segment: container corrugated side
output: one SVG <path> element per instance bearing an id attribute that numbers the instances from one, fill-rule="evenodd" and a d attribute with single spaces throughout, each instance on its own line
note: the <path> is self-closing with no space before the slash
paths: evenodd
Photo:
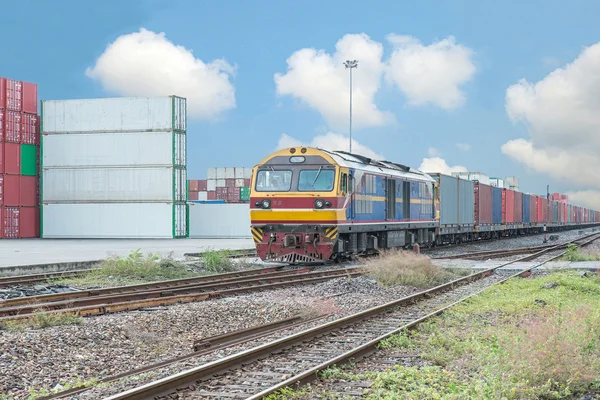
<path id="1" fill-rule="evenodd" d="M 145 167 L 141 168 L 100 168 L 78 169 L 69 168 L 43 169 L 42 174 L 42 202 L 100 201 L 164 201 L 168 202 L 178 198 L 185 202 L 186 190 L 185 179 L 182 186 L 177 183 L 174 168 L 164 167 Z M 178 178 L 184 180 L 184 175 Z"/>
<path id="2" fill-rule="evenodd" d="M 459 183 L 459 203 L 460 207 L 459 212 L 459 223 L 462 224 L 472 225 L 475 223 L 474 218 L 474 205 L 475 201 L 474 196 L 474 182 L 461 179 L 458 179 Z"/>
<path id="3" fill-rule="evenodd" d="M 530 195 L 530 222 L 533 223 L 538 223 L 537 204 L 537 196 L 533 195 Z"/>
<path id="4" fill-rule="evenodd" d="M 457 178 L 442 174 L 429 174 L 438 182 L 439 208 L 440 225 L 454 225 L 458 224 L 459 202 Z"/>
<path id="5" fill-rule="evenodd" d="M 249 204 L 190 204 L 189 208 L 190 224 L 189 238 L 251 238 L 250 225 L 250 211 Z"/>
<path id="6" fill-rule="evenodd" d="M 89 203 L 85 204 L 51 204 L 43 205 L 42 220 L 42 237 L 47 238 L 172 238 L 187 230 L 187 210 L 186 205 L 178 205 L 171 203 Z"/>
<path id="7" fill-rule="evenodd" d="M 186 130 L 186 123 L 182 121 L 184 107 L 176 110 L 174 97 L 170 96 L 163 97 L 132 97 L 62 100 L 42 100 L 42 123 L 44 132 L 99 132 L 165 130 Z"/>
<path id="8" fill-rule="evenodd" d="M 531 206 L 530 197 L 531 196 L 527 194 L 523 194 L 522 197 L 522 222 L 528 224 L 531 222 L 530 208 Z"/>
<path id="9" fill-rule="evenodd" d="M 496 187 L 492 187 L 492 223 L 497 224 L 502 224 L 502 188 Z"/>
<path id="10" fill-rule="evenodd" d="M 492 224 L 492 187 L 488 185 L 481 183 L 474 183 L 475 197 L 475 224 Z"/>
<path id="11" fill-rule="evenodd" d="M 522 223 L 523 221 L 523 194 L 520 192 L 514 192 L 514 222 L 517 223 Z"/>
<path id="12" fill-rule="evenodd" d="M 505 189 L 504 194 L 505 192 L 504 205 L 504 215 L 505 221 L 503 222 L 510 223 L 514 223 L 515 213 L 515 192 L 509 189 Z"/>
<path id="13" fill-rule="evenodd" d="M 58 134 L 44 135 L 43 144 L 42 164 L 45 168 L 58 167 L 139 166 L 143 165 L 152 166 L 157 166 L 161 165 L 168 166 L 174 165 L 174 135 L 170 132 L 130 132 L 126 133 L 112 132 L 105 133 L 73 134 Z"/>

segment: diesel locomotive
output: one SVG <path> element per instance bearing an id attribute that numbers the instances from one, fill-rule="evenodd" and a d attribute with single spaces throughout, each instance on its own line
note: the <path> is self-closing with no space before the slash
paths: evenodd
<path id="1" fill-rule="evenodd" d="M 437 214 L 434 195 L 435 178 L 407 166 L 392 162 L 377 160 L 351 153 L 306 147 L 294 147 L 278 151 L 270 155 L 253 168 L 250 203 L 251 229 L 259 257 L 263 260 L 290 264 L 324 262 L 356 254 L 363 254 L 383 249 L 408 246 L 414 243 L 431 244 L 436 240 Z"/>

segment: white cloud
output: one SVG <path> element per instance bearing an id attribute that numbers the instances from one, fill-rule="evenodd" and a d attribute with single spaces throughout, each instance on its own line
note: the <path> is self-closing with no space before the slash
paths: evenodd
<path id="1" fill-rule="evenodd" d="M 423 172 L 436 173 L 436 172 L 444 174 L 449 175 L 453 172 L 467 172 L 467 168 L 460 166 L 449 166 L 447 162 L 443 159 L 439 157 L 431 157 L 429 158 L 424 158 L 421 164 L 418 169 Z"/>
<path id="2" fill-rule="evenodd" d="M 526 165 L 536 171 L 548 174 L 554 178 L 578 185 L 582 188 L 600 188 L 598 173 L 600 168 L 600 84 L 600 42 L 584 49 L 574 61 L 562 68 L 558 68 L 538 82 L 532 84 L 523 79 L 506 90 L 506 110 L 509 117 L 514 123 L 524 123 L 528 128 L 530 139 L 513 139 L 502 146 L 502 151 L 512 158 Z"/>
<path id="3" fill-rule="evenodd" d="M 349 59 L 359 59 L 358 68 L 353 70 L 353 126 L 357 128 L 368 126 L 382 126 L 393 120 L 391 113 L 380 111 L 375 104 L 374 97 L 379 88 L 383 69 L 383 45 L 372 40 L 365 34 L 347 34 L 337 42 L 335 54 L 331 55 L 322 50 L 307 48 L 296 51 L 287 59 L 288 71 L 284 74 L 276 73 L 274 77 L 278 95 L 290 95 L 301 100 L 309 106 L 319 111 L 331 127 L 338 129 L 348 126 L 349 121 L 349 72 L 342 63 Z"/>
<path id="4" fill-rule="evenodd" d="M 436 105 L 444 109 L 452 109 L 462 106 L 465 101 L 465 96 L 460 87 L 471 79 L 475 72 L 476 68 L 472 60 L 474 51 L 457 43 L 453 36 L 452 36 L 425 47 L 418 39 L 408 36 L 401 36 L 392 34 L 388 36 L 388 40 L 395 46 L 386 69 L 386 78 L 397 85 L 406 95 L 411 105 L 423 105 L 429 103 Z"/>
<path id="5" fill-rule="evenodd" d="M 589 208 L 595 210 L 600 210 L 600 190 L 587 190 L 583 191 L 573 191 L 567 192 L 569 204 L 574 204 L 582 207 Z"/>
<path id="6" fill-rule="evenodd" d="M 100 81 L 106 90 L 124 96 L 154 96 L 175 95 L 186 97 L 188 102 L 188 113 L 190 117 L 211 118 L 236 107 L 235 90 L 230 80 L 236 69 L 221 58 L 207 63 L 195 57 L 191 50 L 174 44 L 167 39 L 164 33 L 157 33 L 141 28 L 140 31 L 120 36 L 106 48 L 93 67 L 87 69 L 85 73 L 89 78 Z"/>
<path id="7" fill-rule="evenodd" d="M 457 143 L 456 146 L 461 150 L 466 152 L 471 150 L 471 145 L 466 143 Z"/>
<path id="8" fill-rule="evenodd" d="M 330 132 L 326 134 L 313 137 L 310 143 L 304 143 L 284 133 L 280 137 L 277 145 L 277 149 L 281 149 L 289 147 L 296 147 L 301 146 L 316 147 L 331 151 L 349 151 L 349 141 L 348 137 Z M 383 160 L 384 156 L 372 150 L 354 139 L 352 139 L 352 153 L 362 155 L 369 158 Z"/>
<path id="9" fill-rule="evenodd" d="M 428 149 L 428 153 L 429 157 L 437 157 L 441 155 L 440 151 L 437 148 L 431 147 L 429 148 Z"/>
<path id="10" fill-rule="evenodd" d="M 358 59 L 358 68 L 353 70 L 353 127 L 359 128 L 364 127 L 381 126 L 394 122 L 394 117 L 389 111 L 380 111 L 375 102 L 375 96 L 380 89 L 384 73 L 387 83 L 397 86 L 407 97 L 410 104 L 415 105 L 431 104 L 447 109 L 458 107 L 464 103 L 464 95 L 460 90 L 461 85 L 472 78 L 476 68 L 471 61 L 472 51 L 464 46 L 456 44 L 453 36 L 425 47 L 413 37 L 389 35 L 388 40 L 395 46 L 389 60 L 383 60 L 383 45 L 363 33 L 345 35 L 336 43 L 336 51 L 332 54 L 312 48 L 304 48 L 293 53 L 287 60 L 287 72 L 274 74 L 278 96 L 293 96 L 320 113 L 333 129 L 346 129 L 349 122 L 349 73 L 342 64 L 349 59 Z"/>

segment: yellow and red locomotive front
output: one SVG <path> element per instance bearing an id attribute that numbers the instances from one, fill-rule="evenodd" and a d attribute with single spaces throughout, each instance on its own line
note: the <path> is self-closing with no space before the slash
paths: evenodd
<path id="1" fill-rule="evenodd" d="M 346 182 L 342 179 L 347 176 L 328 154 L 317 149 L 300 147 L 281 150 L 273 154 L 256 166 L 253 171 L 250 205 L 252 235 L 256 245 L 258 255 L 262 260 L 288 263 L 305 262 L 321 262 L 329 260 L 336 252 L 336 244 L 338 237 L 338 223 L 346 219 L 345 205 L 347 199 L 345 190 Z"/>

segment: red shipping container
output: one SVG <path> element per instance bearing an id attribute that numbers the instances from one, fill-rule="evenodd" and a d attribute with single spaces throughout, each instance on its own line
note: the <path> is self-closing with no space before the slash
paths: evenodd
<path id="1" fill-rule="evenodd" d="M 4 121 L 5 111 L 1 109 L 0 110 L 0 142 L 3 142 L 4 140 L 4 125 L 5 125 Z"/>
<path id="2" fill-rule="evenodd" d="M 513 222 L 518 223 L 522 223 L 523 221 L 523 194 L 520 192 L 516 192 L 515 190 L 514 195 L 514 218 Z"/>
<path id="3" fill-rule="evenodd" d="M 0 213 L 2 218 L 2 230 L 3 238 L 19 238 L 19 232 L 20 208 L 16 207 L 2 207 L 2 212 Z"/>
<path id="4" fill-rule="evenodd" d="M 199 191 L 198 186 L 198 181 L 196 180 L 189 180 L 188 183 L 188 190 L 191 192 L 195 192 Z"/>
<path id="5" fill-rule="evenodd" d="M 251 186 L 251 179 L 244 179 L 244 186 L 249 187 Z"/>
<path id="6" fill-rule="evenodd" d="M 198 191 L 207 191 L 207 180 L 198 180 Z"/>
<path id="7" fill-rule="evenodd" d="M 21 163 L 20 144 L 16 143 L 0 143 L 0 147 L 3 147 L 0 150 L 3 153 L 2 162 L 0 162 L 0 172 L 7 174 L 20 175 L 21 171 Z"/>
<path id="8" fill-rule="evenodd" d="M 475 224 L 492 224 L 492 187 L 488 185 L 482 184 L 476 181 L 474 185 L 475 211 Z"/>
<path id="9" fill-rule="evenodd" d="M 35 238 L 39 237 L 39 207 L 20 207 L 19 230 L 19 238 Z"/>
<path id="10" fill-rule="evenodd" d="M 22 82 L 22 111 L 25 113 L 37 114 L 38 110 L 38 85 L 33 83 Z"/>
<path id="11" fill-rule="evenodd" d="M 39 119 L 37 115 L 31 114 L 22 114 L 21 125 L 21 143 L 26 144 L 30 144 L 37 145 L 39 136 Z"/>
<path id="12" fill-rule="evenodd" d="M 17 207 L 21 205 L 20 195 L 21 193 L 20 186 L 21 180 L 19 175 L 4 175 L 3 178 L 3 199 L 3 205 L 10 207 Z"/>
<path id="13" fill-rule="evenodd" d="M 0 174 L 0 205 L 1 207 L 4 203 L 3 202 L 3 194 L 4 186 L 3 184 L 4 180 L 4 176 Z"/>
<path id="14" fill-rule="evenodd" d="M 20 112 L 22 109 L 22 91 L 23 87 L 22 82 L 10 79 L 6 79 L 5 83 L 6 91 L 6 98 L 5 107 L 7 110 Z"/>
<path id="15" fill-rule="evenodd" d="M 198 200 L 198 192 L 196 191 L 192 191 L 188 192 L 188 200 Z"/>
<path id="16" fill-rule="evenodd" d="M 207 194 L 207 200 L 215 200 L 217 199 L 216 194 L 216 192 L 214 191 L 208 191 Z"/>
<path id="17" fill-rule="evenodd" d="M 235 179 L 225 179 L 225 186 L 229 188 L 234 188 L 235 186 Z"/>
<path id="18" fill-rule="evenodd" d="M 514 223 L 515 213 L 515 193 L 513 190 L 505 189 L 503 192 L 503 219 L 505 223 Z"/>
<path id="19" fill-rule="evenodd" d="M 6 112 L 4 117 L 5 121 L 4 138 L 5 142 L 21 143 L 21 139 L 22 123 L 21 125 L 22 118 L 22 114 L 18 112 L 9 111 Z"/>
<path id="20" fill-rule="evenodd" d="M 530 222 L 533 223 L 537 223 L 538 221 L 537 206 L 538 201 L 538 197 L 534 195 L 530 195 Z"/>
<path id="21" fill-rule="evenodd" d="M 23 207 L 38 207 L 38 178 L 34 176 L 20 176 L 20 201 L 19 205 Z"/>

